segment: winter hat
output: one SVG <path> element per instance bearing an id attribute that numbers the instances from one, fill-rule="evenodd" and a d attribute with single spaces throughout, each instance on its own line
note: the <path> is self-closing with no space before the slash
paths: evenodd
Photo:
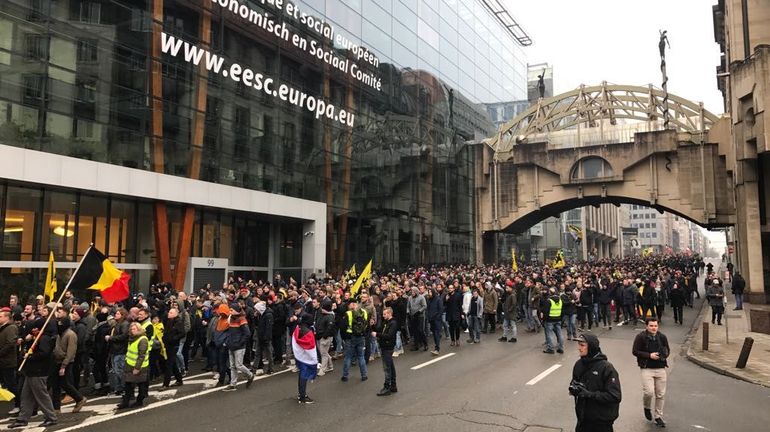
<path id="1" fill-rule="evenodd" d="M 74 312 L 78 315 L 78 317 L 82 319 L 85 315 L 86 315 L 87 311 L 82 309 L 83 308 L 77 307 Z"/>
<path id="2" fill-rule="evenodd" d="M 332 309 L 332 304 L 331 300 L 327 299 L 325 299 L 324 301 L 323 299 L 321 306 L 324 311 L 330 312 Z"/>
<path id="3" fill-rule="evenodd" d="M 234 316 L 238 316 L 242 314 L 242 309 L 239 304 L 235 304 L 230 307 L 230 314 Z"/>

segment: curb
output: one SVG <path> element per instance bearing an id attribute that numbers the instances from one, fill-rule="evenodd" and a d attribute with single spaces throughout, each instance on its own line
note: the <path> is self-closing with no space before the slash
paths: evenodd
<path id="1" fill-rule="evenodd" d="M 708 309 L 708 303 L 704 298 L 700 310 L 695 321 L 686 336 L 682 348 L 682 356 L 686 357 L 691 362 L 702 368 L 706 369 L 724 376 L 743 381 L 752 384 L 758 385 L 763 387 L 770 388 L 770 383 L 768 383 L 740 375 L 728 369 L 717 366 L 699 358 L 693 354 L 691 346 L 695 342 L 693 339 L 700 327 L 703 320 L 704 311 Z"/>
<path id="2" fill-rule="evenodd" d="M 770 383 L 765 382 L 749 378 L 733 372 L 728 369 L 716 366 L 706 361 L 700 359 L 693 355 L 690 349 L 688 347 L 686 358 L 693 363 L 703 368 L 728 377 L 764 387 L 770 388 Z"/>

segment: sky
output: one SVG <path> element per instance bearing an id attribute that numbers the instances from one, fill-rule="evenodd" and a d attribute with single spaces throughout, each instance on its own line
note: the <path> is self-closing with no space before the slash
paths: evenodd
<path id="1" fill-rule="evenodd" d="M 501 0 L 514 18 L 525 30 L 533 40 L 533 45 L 525 48 L 528 64 L 547 62 L 554 67 L 554 95 L 577 88 L 580 84 L 597 85 L 604 81 L 612 84 L 645 85 L 650 83 L 660 88 L 661 78 L 658 46 L 659 30 L 667 30 L 671 49 L 666 51 L 669 93 L 697 102 L 703 102 L 708 110 L 717 115 L 723 112 L 722 97 L 716 86 L 715 69 L 720 59 L 719 46 L 714 42 L 712 8 L 716 0 L 531 0 Z"/>
<path id="2" fill-rule="evenodd" d="M 723 111 L 722 96 L 716 86 L 716 68 L 720 60 L 719 46 L 714 42 L 712 7 L 716 0 L 515 0 L 501 0 L 511 14 L 533 40 L 533 45 L 524 48 L 529 64 L 548 62 L 554 69 L 554 95 L 577 88 L 580 84 L 597 85 L 604 81 L 611 84 L 646 85 L 651 83 L 657 87 L 661 84 L 660 61 L 658 46 L 660 30 L 667 30 L 671 49 L 666 52 L 669 93 L 698 102 L 704 102 L 706 109 L 719 116 Z M 714 247 L 721 251 L 726 243 L 723 232 L 706 232 Z"/>

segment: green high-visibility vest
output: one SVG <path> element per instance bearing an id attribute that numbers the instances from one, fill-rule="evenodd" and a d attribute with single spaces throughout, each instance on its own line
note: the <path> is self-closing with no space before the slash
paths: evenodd
<path id="1" fill-rule="evenodd" d="M 149 367 L 149 357 L 150 345 L 147 337 L 144 335 L 135 340 L 134 342 L 129 343 L 126 355 L 126 364 L 133 369 L 135 367 L 139 354 L 139 348 L 140 342 L 144 339 L 147 343 L 147 349 L 145 353 L 141 367 L 142 369 Z"/>
<path id="2" fill-rule="evenodd" d="M 560 298 L 557 304 L 553 299 L 549 299 L 550 305 L 549 317 L 552 318 L 557 318 L 561 316 L 562 306 L 562 301 Z"/>

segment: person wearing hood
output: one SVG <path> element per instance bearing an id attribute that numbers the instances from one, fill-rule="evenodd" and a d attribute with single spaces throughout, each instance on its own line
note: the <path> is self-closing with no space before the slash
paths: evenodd
<path id="1" fill-rule="evenodd" d="M 57 424 L 57 414 L 53 407 L 51 396 L 47 389 L 47 378 L 53 365 L 53 352 L 57 335 L 56 324 L 53 320 L 43 329 L 46 320 L 40 317 L 32 324 L 30 333 L 24 337 L 24 348 L 26 360 L 21 370 L 21 374 L 25 376 L 23 387 L 21 391 L 21 409 L 19 415 L 9 427 L 11 429 L 22 428 L 26 427 L 34 411 L 41 410 L 45 419 L 39 427 L 49 427 Z M 42 332 L 36 343 L 32 341 Z"/>
<path id="2" fill-rule="evenodd" d="M 332 311 L 332 302 L 328 299 L 324 299 L 321 304 L 321 314 L 316 321 L 316 337 L 319 347 L 321 360 L 320 362 L 321 366 L 318 375 L 322 376 L 334 369 L 330 352 L 332 342 L 337 330 L 335 323 L 335 315 Z"/>
<path id="3" fill-rule="evenodd" d="M 437 356 L 440 352 L 440 345 L 442 334 L 444 308 L 444 304 L 440 296 L 434 288 L 427 291 L 428 295 L 426 314 L 433 338 L 434 348 L 431 352 L 432 355 Z"/>
<path id="4" fill-rule="evenodd" d="M 86 401 L 74 385 L 74 380 L 73 367 L 77 357 L 78 341 L 77 335 L 71 328 L 71 323 L 66 309 L 60 307 L 56 309 L 54 318 L 57 324 L 58 336 L 56 339 L 53 355 L 56 367 L 52 369 L 49 379 L 51 387 L 52 401 L 54 409 L 60 410 L 61 406 L 61 400 L 60 395 L 62 390 L 68 395 L 74 399 L 75 405 L 72 412 L 76 413 L 81 410 Z"/>
<path id="5" fill-rule="evenodd" d="M 257 322 L 254 336 L 255 360 L 253 367 L 257 370 L 262 370 L 266 374 L 273 374 L 274 361 L 272 349 L 272 344 L 274 317 L 272 309 L 263 301 L 256 303 L 255 307 Z M 263 361 L 267 361 L 267 369 L 264 370 Z"/>
<path id="6" fill-rule="evenodd" d="M 618 418 L 622 396 L 619 376 L 613 365 L 608 361 L 605 354 L 601 352 L 599 340 L 594 334 L 584 333 L 577 337 L 579 357 L 573 368 L 572 379 L 569 386 L 569 394 L 575 398 L 575 410 L 577 419 L 576 432 L 613 432 L 613 422 Z"/>
<path id="7" fill-rule="evenodd" d="M 247 321 L 239 305 L 234 305 L 230 310 L 230 316 L 228 320 L 228 328 L 226 331 L 226 344 L 229 356 L 230 372 L 230 382 L 225 391 L 235 391 L 237 388 L 239 372 L 247 376 L 246 387 L 249 388 L 254 380 L 254 374 L 243 364 L 246 348 L 251 338 L 251 332 Z"/>

